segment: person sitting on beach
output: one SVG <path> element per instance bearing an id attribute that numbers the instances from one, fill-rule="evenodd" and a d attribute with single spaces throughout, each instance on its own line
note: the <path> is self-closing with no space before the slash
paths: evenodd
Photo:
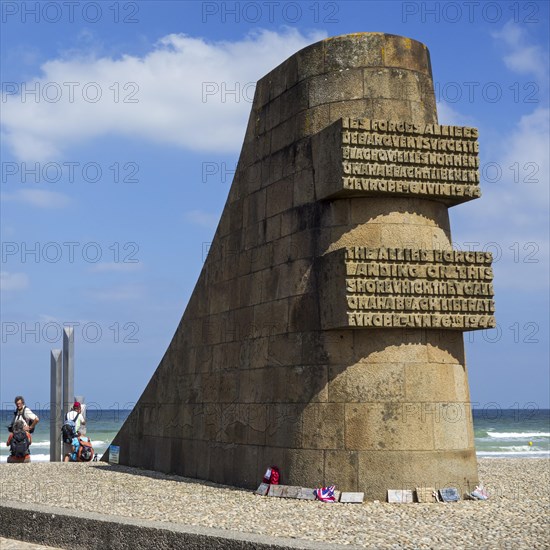
<path id="1" fill-rule="evenodd" d="M 30 456 L 30 446 L 32 442 L 32 438 L 28 430 L 28 427 L 23 420 L 17 420 L 12 426 L 12 430 L 7 441 L 6 446 L 10 447 L 10 454 L 7 459 L 7 463 L 27 463 L 31 461 Z"/>
<path id="2" fill-rule="evenodd" d="M 64 456 L 64 462 L 88 462 L 92 460 L 94 455 L 94 451 L 92 446 L 91 441 L 88 437 L 84 436 L 78 432 L 71 442 L 72 451 Z"/>
<path id="3" fill-rule="evenodd" d="M 24 423 L 24 430 L 33 433 L 35 426 L 39 422 L 39 418 L 32 410 L 25 406 L 25 399 L 21 396 L 16 396 L 14 400 L 16 407 L 16 411 L 14 411 L 14 419 L 12 423 L 7 429 L 11 432 L 16 422 L 21 421 Z"/>

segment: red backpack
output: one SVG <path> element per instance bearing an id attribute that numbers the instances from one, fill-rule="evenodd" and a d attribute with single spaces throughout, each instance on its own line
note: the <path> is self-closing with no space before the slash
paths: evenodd
<path id="1" fill-rule="evenodd" d="M 269 484 L 278 485 L 280 480 L 280 472 L 277 466 L 272 466 L 267 469 L 262 482 Z"/>

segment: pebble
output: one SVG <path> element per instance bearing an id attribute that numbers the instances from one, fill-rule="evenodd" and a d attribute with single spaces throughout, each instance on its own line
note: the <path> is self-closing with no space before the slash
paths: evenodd
<path id="1" fill-rule="evenodd" d="M 456 503 L 390 504 L 375 501 L 353 506 L 257 496 L 250 491 L 187 478 L 102 463 L 79 464 L 39 463 L 18 465 L 0 464 L 0 495 L 1 499 L 145 519 L 265 535 L 353 545 L 369 548 L 503 548 L 526 549 L 550 547 L 550 535 L 546 529 L 548 508 L 550 504 L 550 459 L 479 459 L 479 476 L 491 497 L 486 501 L 461 501 Z"/>

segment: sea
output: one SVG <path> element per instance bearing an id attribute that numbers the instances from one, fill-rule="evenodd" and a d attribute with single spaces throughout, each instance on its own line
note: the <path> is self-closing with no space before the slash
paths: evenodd
<path id="1" fill-rule="evenodd" d="M 473 410 L 473 416 L 476 452 L 478 457 L 489 458 L 550 458 L 550 409 L 516 409 L 486 408 Z M 91 440 L 97 455 L 101 456 L 108 447 L 130 413 L 130 410 L 97 410 L 89 411 L 87 418 L 87 435 Z M 36 462 L 48 462 L 50 444 L 49 435 L 49 410 L 33 410 L 41 419 L 35 430 L 31 450 L 31 461 Z M 12 411 L 2 410 L 0 414 L 2 429 L 6 440 L 9 434 L 7 427 L 13 417 Z M 10 450 L 4 445 L 0 445 L 0 462 L 5 462 Z"/>

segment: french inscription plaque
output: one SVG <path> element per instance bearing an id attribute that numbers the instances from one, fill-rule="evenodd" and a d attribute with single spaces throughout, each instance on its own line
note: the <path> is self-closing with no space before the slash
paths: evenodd
<path id="1" fill-rule="evenodd" d="M 342 118 L 315 137 L 313 150 L 318 184 L 317 194 L 322 199 L 346 196 L 377 196 L 381 195 L 414 196 L 439 200 L 451 205 L 481 197 L 479 183 L 478 132 L 477 128 L 378 120 Z"/>

